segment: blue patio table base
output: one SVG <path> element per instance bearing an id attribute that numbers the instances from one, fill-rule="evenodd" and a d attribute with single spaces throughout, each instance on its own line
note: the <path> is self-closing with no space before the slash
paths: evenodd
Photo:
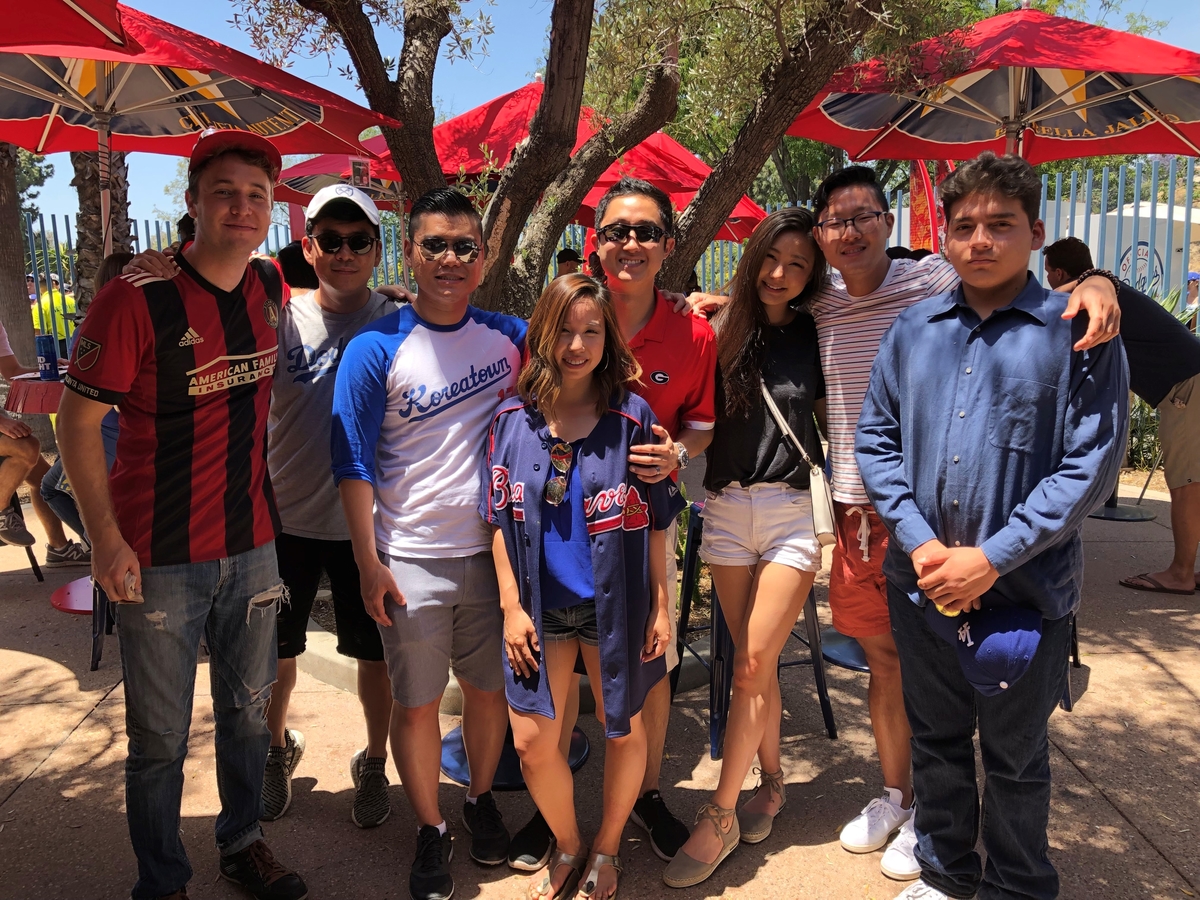
<path id="1" fill-rule="evenodd" d="M 470 783 L 469 770 L 462 738 L 462 730 L 460 725 L 446 734 L 442 739 L 441 772 L 452 781 L 465 786 Z M 520 760 L 515 748 L 512 730 L 508 728 L 504 744 L 493 782 L 493 791 L 520 791 L 526 789 L 520 765 Z M 568 757 L 568 762 L 573 773 L 579 770 L 586 762 L 590 753 L 590 745 L 587 737 L 579 727 L 574 727 Z"/>

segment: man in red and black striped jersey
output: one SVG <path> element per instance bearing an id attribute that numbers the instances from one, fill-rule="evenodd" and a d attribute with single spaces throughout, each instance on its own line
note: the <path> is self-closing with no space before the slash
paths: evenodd
<path id="1" fill-rule="evenodd" d="M 139 869 L 133 900 L 176 895 L 193 874 L 179 835 L 180 804 L 199 643 L 203 635 L 209 648 L 221 812 L 215 823 L 221 875 L 248 889 L 255 897 L 299 900 L 308 894 L 302 879 L 276 863 L 263 840 L 261 788 L 269 741 L 264 712 L 276 674 L 275 610 L 283 594 L 273 545 L 280 523 L 266 465 L 266 430 L 284 282 L 273 262 L 249 259 L 266 236 L 281 156 L 267 140 L 245 131 L 209 131 L 200 136 L 190 158 L 186 204 L 197 225 L 195 239 L 175 258 L 182 272 L 170 281 L 142 273 L 113 280 L 96 297 L 80 330 L 59 413 L 59 447 L 93 546 L 93 576 L 118 606 L 130 752 L 126 764 L 127 819 Z M 114 404 L 119 407 L 120 433 L 112 476 L 107 475 L 99 422 Z"/>

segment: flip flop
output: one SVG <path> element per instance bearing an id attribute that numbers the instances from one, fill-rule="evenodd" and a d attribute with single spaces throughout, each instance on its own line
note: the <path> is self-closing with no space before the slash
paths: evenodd
<path id="1" fill-rule="evenodd" d="M 1177 595 L 1195 595 L 1195 589 L 1188 589 L 1184 590 L 1167 588 L 1148 574 L 1144 573 L 1130 578 L 1120 579 L 1119 585 L 1136 590 L 1147 592 Z M 1149 584 L 1137 584 L 1138 579 Z"/>

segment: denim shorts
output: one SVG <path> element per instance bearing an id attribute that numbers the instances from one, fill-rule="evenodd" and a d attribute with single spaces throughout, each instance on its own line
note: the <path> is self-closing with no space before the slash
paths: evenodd
<path id="1" fill-rule="evenodd" d="M 544 641 L 561 641 L 577 639 L 582 643 L 591 646 L 598 646 L 598 627 L 595 600 L 591 600 L 568 607 L 542 611 L 542 636 Z"/>

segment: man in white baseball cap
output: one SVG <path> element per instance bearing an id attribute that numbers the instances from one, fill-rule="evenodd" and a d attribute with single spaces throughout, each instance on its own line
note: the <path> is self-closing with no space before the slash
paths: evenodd
<path id="1" fill-rule="evenodd" d="M 291 779 L 306 746 L 301 732 L 287 728 L 288 705 L 296 682 L 296 657 L 305 650 L 306 629 L 322 572 L 329 577 L 340 653 L 357 660 L 359 696 L 366 723 L 366 745 L 350 761 L 356 790 L 351 819 L 362 828 L 380 825 L 391 813 L 384 768 L 392 699 L 378 627 L 364 609 L 349 533 L 331 471 L 330 434 L 334 379 L 344 347 L 360 328 L 397 308 L 388 298 L 370 288 L 369 281 L 381 257 L 378 208 L 363 191 L 340 183 L 318 191 L 307 208 L 302 248 L 320 283 L 315 290 L 295 293 L 283 308 L 278 325 L 280 366 L 273 388 L 268 427 L 268 463 L 283 529 L 276 542 L 280 576 L 290 592 L 291 603 L 282 607 L 278 617 L 278 674 L 267 715 L 271 738 L 263 785 L 264 819 L 277 819 L 287 811 L 292 798 Z"/>

